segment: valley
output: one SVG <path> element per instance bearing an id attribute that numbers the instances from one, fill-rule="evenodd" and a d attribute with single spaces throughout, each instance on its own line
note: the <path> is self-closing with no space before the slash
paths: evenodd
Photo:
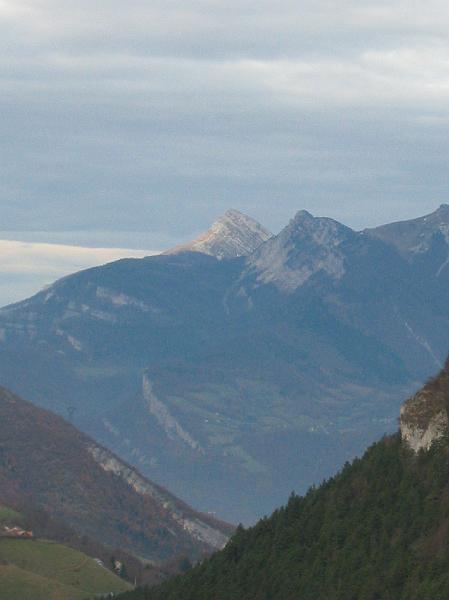
<path id="1" fill-rule="evenodd" d="M 428 600 L 448 597 L 449 583 L 447 572 L 448 550 L 449 358 L 443 370 L 401 406 L 400 431 L 376 441 L 359 459 L 345 465 L 338 474 L 309 491 L 302 497 L 292 494 L 286 503 L 251 528 L 240 527 L 226 547 L 185 574 L 153 588 L 143 588 L 122 595 L 123 600 L 250 600 L 336 599 Z M 434 423 L 444 421 L 445 425 L 435 430 Z"/>
<path id="2" fill-rule="evenodd" d="M 198 239 L 208 239 L 207 254 L 202 246 L 181 247 L 164 255 L 118 261 L 64 278 L 36 296 L 0 310 L 0 376 L 4 384 L 36 404 L 55 411 L 142 472 L 204 512 L 210 512 L 230 522 L 251 523 L 277 506 L 293 490 L 304 492 L 309 485 L 328 476 L 382 434 L 394 430 L 401 399 L 442 364 L 447 348 L 449 294 L 444 266 L 449 250 L 444 233 L 449 224 L 446 206 L 409 226 L 426 233 L 425 245 L 401 250 L 380 230 L 357 232 L 335 221 L 300 211 L 278 235 L 272 236 L 244 215 L 235 220 L 231 231 L 220 222 Z M 228 233 L 248 255 L 227 257 L 219 244 L 233 245 Z M 253 231 L 263 232 L 255 242 Z"/>

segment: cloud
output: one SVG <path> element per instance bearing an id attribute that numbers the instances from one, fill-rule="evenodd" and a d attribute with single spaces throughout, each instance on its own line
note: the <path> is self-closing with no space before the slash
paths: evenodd
<path id="1" fill-rule="evenodd" d="M 273 229 L 280 228 L 297 209 L 304 208 L 339 218 L 357 227 L 418 215 L 447 200 L 447 173 L 449 102 L 449 10 L 446 2 L 430 0 L 424 9 L 402 0 L 393 3 L 349 0 L 336 7 L 330 0 L 269 2 L 265 0 L 189 0 L 119 1 L 0 0 L 0 153 L 0 214 L 3 230 L 44 232 L 68 237 L 69 243 L 81 243 L 81 232 L 147 232 L 149 248 L 161 238 L 185 239 L 232 205 L 251 213 Z"/>
<path id="2" fill-rule="evenodd" d="M 127 257 L 141 258 L 156 253 L 151 251 L 116 248 L 92 248 L 40 243 L 31 243 L 9 240 L 0 240 L 0 306 L 23 299 L 37 292 L 45 286 L 51 284 L 57 279 L 76 271 Z"/>

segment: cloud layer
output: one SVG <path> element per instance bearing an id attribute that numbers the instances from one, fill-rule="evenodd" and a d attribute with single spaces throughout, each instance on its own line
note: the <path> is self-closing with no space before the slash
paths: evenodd
<path id="1" fill-rule="evenodd" d="M 80 231 L 130 232 L 129 243 L 134 233 L 148 234 L 147 247 L 155 247 L 154 238 L 164 236 L 179 240 L 208 225 L 213 218 L 231 206 L 247 211 L 275 231 L 300 207 L 335 217 L 357 227 L 422 214 L 447 199 L 449 140 L 449 8 L 446 2 L 430 0 L 424 9 L 409 1 L 377 2 L 349 0 L 338 5 L 327 0 L 303 1 L 230 0 L 100 1 L 0 0 L 0 183 L 0 214 L 4 230 L 64 232 L 68 241 L 80 244 Z"/>
<path id="2" fill-rule="evenodd" d="M 134 257 L 139 258 L 155 253 L 150 251 L 115 248 L 91 248 L 39 243 L 29 243 L 7 240 L 0 240 L 0 307 L 13 302 L 21 300 L 37 292 L 46 285 L 53 283 L 56 279 L 82 269 L 103 264 L 126 257 Z"/>

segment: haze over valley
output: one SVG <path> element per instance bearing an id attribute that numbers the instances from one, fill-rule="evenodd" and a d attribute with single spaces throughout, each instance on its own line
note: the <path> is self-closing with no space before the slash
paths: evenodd
<path id="1" fill-rule="evenodd" d="M 0 0 L 0 600 L 446 600 L 449 596 L 449 173 L 449 6 L 441 0 L 429 0 L 423 7 L 404 0 L 290 1 L 118 0 Z"/>
<path id="2" fill-rule="evenodd" d="M 400 401 L 445 362 L 448 318 L 449 206 L 443 205 L 432 214 L 419 219 L 358 232 L 331 219 L 300 211 L 276 237 L 249 217 L 231 210 L 196 240 L 154 257 L 120 260 L 64 278 L 32 298 L 0 311 L 1 353 L 0 374 L 4 385 L 35 403 L 60 414 L 147 475 L 202 511 L 213 513 L 229 521 L 250 523 L 273 510 L 292 490 L 303 491 L 328 476 L 381 435 L 394 430 Z M 32 367 L 24 372 L 19 356 Z"/>

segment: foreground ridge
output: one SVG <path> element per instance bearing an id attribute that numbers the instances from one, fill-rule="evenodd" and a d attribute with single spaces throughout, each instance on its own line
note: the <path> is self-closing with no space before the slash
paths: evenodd
<path id="1" fill-rule="evenodd" d="M 224 546 L 233 528 L 195 511 L 164 489 L 141 475 L 137 470 L 54 414 L 34 406 L 0 386 L 0 504 L 15 507 L 26 502 L 60 519 L 80 535 L 90 535 L 106 546 L 119 548 L 157 563 L 181 554 L 195 558 Z"/>

